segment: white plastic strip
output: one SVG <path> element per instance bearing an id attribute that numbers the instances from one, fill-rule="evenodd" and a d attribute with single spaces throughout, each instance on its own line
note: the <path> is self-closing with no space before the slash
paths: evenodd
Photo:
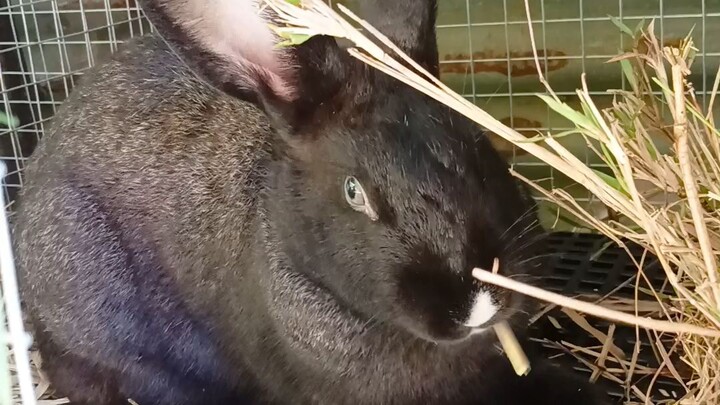
<path id="1" fill-rule="evenodd" d="M 0 276 L 7 317 L 10 343 L 13 349 L 18 381 L 20 386 L 20 392 L 23 405 L 35 405 L 36 403 L 30 366 L 29 350 L 31 343 L 31 337 L 24 329 L 20 300 L 11 242 L 9 223 L 6 211 L 6 203 L 4 193 L 0 188 Z M 0 162 L 0 184 L 7 174 L 7 168 L 4 162 Z"/>

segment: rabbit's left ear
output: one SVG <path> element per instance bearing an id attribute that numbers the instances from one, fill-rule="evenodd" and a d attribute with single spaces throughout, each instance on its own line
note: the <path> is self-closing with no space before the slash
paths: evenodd
<path id="1" fill-rule="evenodd" d="M 439 61 L 436 32 L 437 6 L 437 0 L 361 0 L 362 17 L 386 36 L 409 56 L 436 77 L 439 77 Z"/>
<path id="2" fill-rule="evenodd" d="M 238 98 L 255 103 L 267 113 L 276 129 L 282 128 L 288 135 L 323 126 L 319 119 L 332 116 L 327 110 L 347 101 L 347 89 L 349 82 L 357 82 L 359 78 L 348 78 L 348 67 L 356 63 L 336 42 L 334 38 L 319 36 L 311 38 L 301 45 L 286 47 L 278 46 L 283 40 L 271 29 L 275 16 L 260 0 L 138 0 L 145 14 L 160 34 L 180 58 L 202 79 L 218 89 Z"/>

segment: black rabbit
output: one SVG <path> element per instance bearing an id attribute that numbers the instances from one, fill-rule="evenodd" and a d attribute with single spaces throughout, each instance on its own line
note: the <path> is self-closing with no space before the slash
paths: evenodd
<path id="1" fill-rule="evenodd" d="M 141 405 L 266 404 L 604 404 L 597 388 L 535 356 L 529 376 L 517 378 L 488 327 L 498 320 L 510 320 L 522 337 L 528 307 L 523 297 L 473 280 L 472 267 L 489 267 L 497 256 L 503 274 L 541 276 L 542 231 L 537 228 L 534 210 L 481 130 L 468 120 L 405 85 L 352 59 L 331 37 L 314 37 L 298 47 L 280 48 L 266 24 L 273 15 L 254 0 L 147 0 L 139 2 L 159 32 L 133 41 L 101 67 L 91 70 L 60 110 L 26 170 L 26 182 L 16 216 L 15 235 L 23 295 L 46 372 L 57 390 L 76 404 L 96 405 L 125 404 L 128 397 Z M 435 0 L 390 2 L 366 2 L 365 16 L 436 75 Z"/>

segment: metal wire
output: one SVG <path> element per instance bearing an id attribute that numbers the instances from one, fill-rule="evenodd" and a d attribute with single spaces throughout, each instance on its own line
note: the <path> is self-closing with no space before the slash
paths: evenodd
<path id="1" fill-rule="evenodd" d="M 86 70 L 106 58 L 131 37 L 145 34 L 151 30 L 134 0 L 0 0 L 0 159 L 9 167 L 4 189 L 5 201 L 12 202 L 22 183 L 22 170 L 27 158 L 46 129 L 50 120 Z M 609 15 L 617 17 L 630 26 L 654 19 L 662 41 L 683 37 L 694 27 L 693 36 L 701 51 L 692 78 L 703 101 L 720 63 L 720 41 L 711 40 L 720 37 L 720 0 L 655 0 L 635 1 L 541 0 L 532 2 L 533 28 L 540 48 L 543 72 L 557 92 L 571 102 L 579 83 L 580 72 L 588 72 L 593 87 L 591 93 L 601 99 L 607 88 L 624 88 L 625 82 L 620 70 L 604 63 L 628 45 L 611 21 Z M 519 130 L 559 131 L 567 129 L 534 95 L 542 89 L 533 73 L 522 72 L 533 63 L 529 45 L 523 0 L 440 0 L 439 7 L 438 32 L 443 78 L 454 89 L 500 118 L 509 117 L 509 122 Z M 549 178 L 553 186 L 565 186 L 561 176 L 538 162 L 519 155 L 515 150 L 514 165 L 520 170 Z M 581 158 L 591 159 L 586 150 L 578 149 Z M 587 195 L 577 194 L 578 202 L 589 201 Z M 603 165 L 587 160 L 595 168 Z"/>
<path id="2" fill-rule="evenodd" d="M 0 0 L 0 111 L 20 122 L 15 128 L 0 123 L 0 158 L 8 165 L 9 173 L 4 190 L 8 201 L 12 202 L 14 196 L 22 185 L 21 172 L 27 157 L 31 153 L 53 115 L 75 85 L 77 80 L 88 68 L 117 50 L 117 46 L 134 36 L 141 35 L 151 29 L 133 0 Z"/>

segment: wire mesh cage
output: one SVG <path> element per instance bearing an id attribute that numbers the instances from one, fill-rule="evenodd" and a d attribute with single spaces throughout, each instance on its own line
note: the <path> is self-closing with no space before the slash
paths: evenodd
<path id="1" fill-rule="evenodd" d="M 149 24 L 142 19 L 140 10 L 133 1 L 110 1 L 4 0 L 0 5 L 0 62 L 2 66 L 2 77 L 0 81 L 1 107 L 5 118 L 0 123 L 0 154 L 8 165 L 10 174 L 6 181 L 7 198 L 11 201 L 23 181 L 19 173 L 22 169 L 24 159 L 31 153 L 49 120 L 71 90 L 82 73 L 97 62 L 116 50 L 121 43 L 150 29 Z"/>
<path id="2" fill-rule="evenodd" d="M 148 33 L 152 29 L 134 0 L 0 0 L 0 157 L 9 173 L 4 177 L 3 202 L 12 221 L 12 203 L 22 184 L 22 167 L 58 109 L 86 70 L 105 59 L 130 38 Z M 541 66 L 552 87 L 571 105 L 576 105 L 575 92 L 583 72 L 592 73 L 590 85 L 598 103 L 611 103 L 613 98 L 604 92 L 609 88 L 624 88 L 626 84 L 620 68 L 605 62 L 629 45 L 612 22 L 614 17 L 632 26 L 655 18 L 659 37 L 663 43 L 671 44 L 682 39 L 691 31 L 700 52 L 691 77 L 704 103 L 720 61 L 720 20 L 720 0 L 543 0 L 531 2 L 532 25 L 540 48 Z M 438 31 L 442 80 L 454 90 L 475 102 L 497 118 L 531 137 L 538 131 L 563 131 L 571 125 L 553 112 L 534 94 L 544 91 L 535 72 L 523 0 L 439 0 Z M 522 174 L 532 179 L 544 179 L 556 187 L 563 187 L 582 204 L 595 204 L 584 189 L 514 148 L 499 141 L 495 144 Z M 3 295 L 8 299 L 8 289 L 15 289 L 9 246 L 3 252 Z M 587 161 L 593 158 L 583 141 L 567 138 L 562 140 L 573 152 Z M 17 353 L 26 344 L 19 340 L 13 348 L 17 363 L 13 384 L 22 375 L 27 359 Z M 573 230 L 573 225 L 556 219 L 549 208 L 542 217 L 546 224 L 554 224 L 556 230 Z M 37 383 L 34 396 L 44 398 L 46 386 Z M 0 384 L 7 381 L 9 373 L 0 368 Z M 20 310 L 11 306 L 5 310 L 12 321 L 11 311 Z M 602 204 L 597 204 L 598 215 L 602 215 Z M 343 2 L 352 8 L 354 0 Z M 12 335 L 20 336 L 16 325 Z"/>

